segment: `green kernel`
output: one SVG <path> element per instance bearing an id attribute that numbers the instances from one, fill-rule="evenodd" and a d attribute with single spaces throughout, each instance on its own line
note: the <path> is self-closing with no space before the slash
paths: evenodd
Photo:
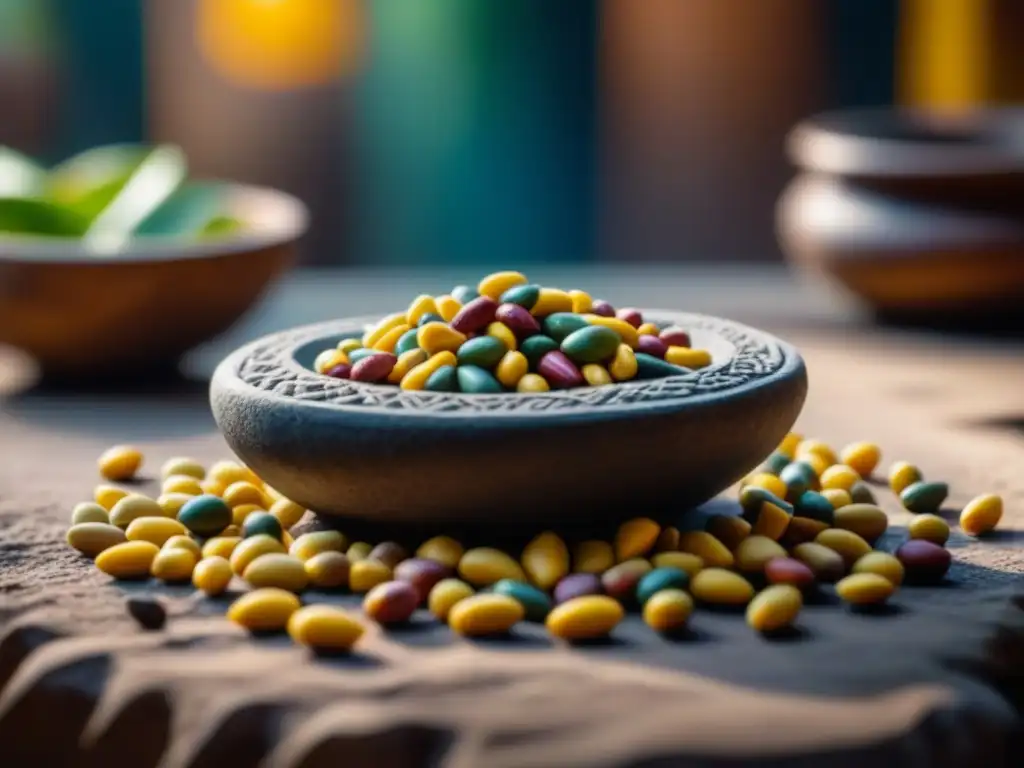
<path id="1" fill-rule="evenodd" d="M 552 608 L 552 602 L 548 595 L 539 589 L 528 584 L 510 579 L 502 579 L 494 584 L 490 591 L 497 594 L 502 594 L 513 598 L 523 606 L 527 620 L 534 622 L 543 622 Z"/>
<path id="2" fill-rule="evenodd" d="M 405 332 L 398 340 L 395 345 L 394 353 L 397 357 L 408 351 L 418 348 L 417 335 L 417 329 L 413 328 Z"/>
<path id="3" fill-rule="evenodd" d="M 429 376 L 424 385 L 424 389 L 428 391 L 441 392 L 455 392 L 459 390 L 459 384 L 455 366 L 447 365 L 440 367 Z"/>
<path id="4" fill-rule="evenodd" d="M 689 373 L 689 369 L 683 368 L 667 362 L 651 355 L 644 353 L 636 352 L 635 356 L 637 364 L 637 379 L 655 379 Z"/>
<path id="5" fill-rule="evenodd" d="M 934 513 L 939 509 L 948 496 L 949 490 L 947 483 L 918 481 L 906 487 L 900 494 L 900 502 L 907 510 L 915 514 Z"/>
<path id="6" fill-rule="evenodd" d="M 557 342 L 547 336 L 541 335 L 534 335 L 524 340 L 520 345 L 519 351 L 526 357 L 530 365 L 533 370 L 543 355 L 551 351 L 557 350 L 559 346 Z"/>
<path id="7" fill-rule="evenodd" d="M 597 363 L 612 357 L 622 340 L 618 333 L 611 329 L 600 325 L 593 325 L 574 331 L 562 340 L 561 349 L 569 358 L 579 363 Z"/>
<path id="8" fill-rule="evenodd" d="M 642 577 L 637 585 L 636 594 L 639 603 L 642 607 L 652 595 L 662 590 L 671 588 L 686 589 L 689 584 L 689 575 L 680 568 L 669 566 L 652 569 Z"/>
<path id="9" fill-rule="evenodd" d="M 460 391 L 467 393 L 479 394 L 488 393 L 500 393 L 504 391 L 497 379 L 484 369 L 473 365 L 460 365 L 456 370 Z"/>
<path id="10" fill-rule="evenodd" d="M 556 342 L 560 343 L 573 332 L 591 326 L 582 315 L 569 312 L 557 312 L 546 317 L 543 322 L 542 327 L 545 334 Z"/>
<path id="11" fill-rule="evenodd" d="M 207 494 L 195 497 L 183 505 L 178 514 L 178 520 L 192 532 L 200 536 L 212 536 L 219 533 L 232 522 L 232 512 L 229 506 L 219 497 Z"/>
<path id="12" fill-rule="evenodd" d="M 833 506 L 826 497 L 817 492 L 809 490 L 803 493 L 796 501 L 794 505 L 794 512 L 796 516 L 814 519 L 825 523 L 830 526 L 834 525 L 835 511 Z"/>
<path id="13" fill-rule="evenodd" d="M 499 301 L 503 304 L 506 303 L 515 304 L 520 306 L 527 310 L 531 310 L 539 298 L 540 292 L 540 286 L 533 284 L 527 284 L 513 287 L 505 291 L 501 296 Z"/>
<path id="14" fill-rule="evenodd" d="M 257 511 L 250 514 L 245 518 L 242 528 L 242 535 L 246 538 L 261 534 L 265 534 L 277 539 L 282 539 L 282 534 L 283 530 L 280 521 L 273 515 L 268 512 Z"/>
<path id="15" fill-rule="evenodd" d="M 428 312 L 421 316 L 417 323 L 417 327 L 421 327 L 431 322 L 445 322 L 444 318 L 440 314 Z"/>
<path id="16" fill-rule="evenodd" d="M 772 474 L 779 475 L 791 461 L 789 457 L 779 452 L 775 452 L 768 457 L 764 464 L 764 469 Z"/>
<path id="17" fill-rule="evenodd" d="M 473 338 L 461 345 L 456 354 L 459 366 L 474 366 L 489 370 L 493 369 L 508 350 L 504 342 L 498 338 L 490 335 Z"/>
<path id="18" fill-rule="evenodd" d="M 476 289 L 466 285 L 458 285 L 451 290 L 450 295 L 457 300 L 460 304 L 464 305 L 480 296 Z"/>
<path id="19" fill-rule="evenodd" d="M 802 461 L 794 461 L 783 469 L 779 476 L 787 486 L 787 500 L 794 501 L 801 496 L 808 490 L 813 490 L 817 482 L 817 477 L 812 466 Z"/>

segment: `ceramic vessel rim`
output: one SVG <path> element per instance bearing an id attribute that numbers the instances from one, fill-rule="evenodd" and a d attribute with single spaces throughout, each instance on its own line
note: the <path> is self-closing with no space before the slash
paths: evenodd
<path id="1" fill-rule="evenodd" d="M 472 419 L 476 427 L 488 422 L 536 426 L 571 421 L 594 421 L 599 419 L 675 412 L 726 401 L 805 373 L 804 361 L 795 347 L 763 331 L 732 321 L 707 315 L 666 310 L 641 309 L 645 316 L 675 324 L 709 324 L 705 331 L 715 333 L 730 331 L 745 335 L 775 349 L 782 361 L 775 370 L 718 391 L 689 393 L 675 397 L 588 407 L 584 402 L 571 409 L 545 411 L 456 409 L 440 411 L 410 407 L 401 409 L 383 406 L 349 405 L 305 399 L 253 386 L 239 377 L 241 365 L 262 347 L 283 343 L 280 353 L 280 371 L 316 382 L 335 382 L 351 386 L 364 393 L 374 393 L 386 388 L 390 397 L 413 399 L 426 394 L 449 398 L 501 399 L 508 403 L 555 399 L 569 394 L 608 388 L 592 388 L 525 394 L 518 393 L 484 394 L 406 392 L 390 385 L 385 385 L 333 380 L 302 365 L 295 358 L 295 351 L 321 338 L 361 332 L 365 324 L 379 320 L 381 315 L 352 317 L 307 325 L 268 335 L 247 343 L 224 358 L 218 366 L 211 381 L 211 399 L 216 401 L 219 391 L 245 392 L 250 397 L 269 398 L 281 405 L 286 404 L 296 408 L 308 407 L 335 414 L 387 416 L 398 420 L 413 419 L 419 424 L 434 420 L 441 424 L 451 424 L 453 419 Z M 695 373 L 650 380 L 639 380 L 611 385 L 622 390 L 644 390 L 693 380 L 698 376 L 713 373 L 734 360 L 736 355 Z"/>
<path id="2" fill-rule="evenodd" d="M 900 114 L 919 117 L 920 122 L 940 123 L 944 120 L 951 126 L 982 125 L 990 130 L 990 136 L 1013 136 L 1012 126 L 1019 128 L 1024 118 L 1024 110 L 1012 108 L 978 110 L 961 118 L 936 115 L 915 108 L 863 108 L 823 112 L 803 120 L 792 129 L 786 139 L 787 153 L 794 163 L 805 170 L 844 175 L 883 178 L 966 178 L 997 175 L 1004 176 L 1024 174 L 1024 145 L 1013 152 L 1006 144 L 991 141 L 971 144 L 937 143 L 872 136 L 870 130 L 880 120 Z M 866 127 L 864 134 L 853 130 L 857 126 Z"/>
<path id="3" fill-rule="evenodd" d="M 273 210 L 273 220 L 264 219 L 265 229 L 258 231 L 247 230 L 238 234 L 207 241 L 188 241 L 172 236 L 158 236 L 136 241 L 122 252 L 111 255 L 87 252 L 77 239 L 70 242 L 60 238 L 36 238 L 0 237 L 0 264 L 64 264 L 80 266 L 108 267 L 118 265 L 196 260 L 254 251 L 291 242 L 303 235 L 308 228 L 309 214 L 306 205 L 295 196 L 274 188 L 225 181 L 203 180 L 208 183 L 221 184 L 226 187 L 229 200 L 233 207 L 232 213 L 245 220 L 246 203 L 254 203 Z"/>

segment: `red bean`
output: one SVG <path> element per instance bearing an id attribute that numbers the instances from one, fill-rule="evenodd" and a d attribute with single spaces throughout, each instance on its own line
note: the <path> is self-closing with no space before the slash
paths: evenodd
<path id="1" fill-rule="evenodd" d="M 484 328 L 495 319 L 498 303 L 493 299 L 486 296 L 481 296 L 465 304 L 457 313 L 450 322 L 451 328 L 464 334 L 470 333 Z"/>
<path id="2" fill-rule="evenodd" d="M 537 371 L 548 383 L 553 389 L 564 389 L 584 385 L 584 378 L 579 370 L 567 356 L 559 350 L 553 350 L 543 355 L 537 364 Z"/>
<path id="3" fill-rule="evenodd" d="M 689 333 L 682 329 L 676 327 L 665 328 L 658 337 L 669 346 L 691 347 L 692 343 Z"/>
<path id="4" fill-rule="evenodd" d="M 789 584 L 802 590 L 815 584 L 815 574 L 807 565 L 795 559 L 787 557 L 776 557 L 767 562 L 764 569 L 764 573 L 767 581 L 773 584 Z"/>
<path id="5" fill-rule="evenodd" d="M 339 363 L 326 371 L 327 376 L 340 379 L 349 379 L 352 371 L 352 366 L 347 363 Z"/>
<path id="6" fill-rule="evenodd" d="M 499 306 L 495 314 L 496 320 L 503 323 L 518 337 L 523 338 L 531 336 L 540 332 L 540 326 L 536 318 L 526 309 L 516 304 L 506 303 Z"/>
<path id="7" fill-rule="evenodd" d="M 396 355 L 382 352 L 366 356 L 353 365 L 350 372 L 350 378 L 355 381 L 366 382 L 379 382 L 385 380 L 391 372 L 397 361 Z"/>
<path id="8" fill-rule="evenodd" d="M 592 302 L 591 313 L 599 316 L 608 317 L 615 317 L 615 309 L 611 304 L 603 300 L 596 300 Z"/>
<path id="9" fill-rule="evenodd" d="M 578 573 L 569 575 L 561 579 L 554 588 L 553 595 L 555 603 L 560 604 L 579 596 L 603 594 L 600 578 L 596 574 L 588 573 Z"/>
<path id="10" fill-rule="evenodd" d="M 668 347 L 666 343 L 656 336 L 646 334 L 639 336 L 637 343 L 637 351 L 643 352 L 659 359 L 663 359 Z"/>
<path id="11" fill-rule="evenodd" d="M 390 581 L 375 586 L 366 595 L 363 602 L 363 609 L 370 618 L 382 624 L 395 624 L 405 622 L 412 616 L 420 601 L 418 592 L 412 585 L 404 581 Z"/>
<path id="12" fill-rule="evenodd" d="M 451 569 L 433 560 L 418 558 L 412 558 L 401 562 L 394 568 L 394 575 L 396 580 L 410 583 L 416 589 L 421 603 L 426 599 L 434 585 L 451 575 Z"/>
<path id="13" fill-rule="evenodd" d="M 905 568 L 905 580 L 909 583 L 935 583 L 941 581 L 947 572 L 951 564 L 951 553 L 943 547 L 923 539 L 913 539 L 904 543 L 896 550 L 895 555 Z"/>
<path id="14" fill-rule="evenodd" d="M 643 322 L 643 316 L 639 309 L 632 308 L 624 308 L 616 311 L 616 317 L 623 320 L 631 325 L 635 328 L 638 328 Z"/>

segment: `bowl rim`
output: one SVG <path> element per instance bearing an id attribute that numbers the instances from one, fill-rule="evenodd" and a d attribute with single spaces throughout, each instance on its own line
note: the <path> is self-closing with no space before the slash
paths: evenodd
<path id="1" fill-rule="evenodd" d="M 379 315 L 345 318 L 296 327 L 252 340 L 226 356 L 216 368 L 210 384 L 211 403 L 217 420 L 220 398 L 234 394 L 247 398 L 262 398 L 287 407 L 320 409 L 341 418 L 358 417 L 389 429 L 413 419 L 418 426 L 452 425 L 454 419 L 472 419 L 477 426 L 550 426 L 564 423 L 673 413 L 748 395 L 794 377 L 807 376 L 804 362 L 796 347 L 766 332 L 725 318 L 671 310 L 641 309 L 646 318 L 681 325 L 700 334 L 713 333 L 734 347 L 734 353 L 704 369 L 658 379 L 634 380 L 603 387 L 587 387 L 528 394 L 513 392 L 483 394 L 406 391 L 395 386 L 338 380 L 316 372 L 295 359 L 295 351 L 322 338 L 361 333 L 365 323 L 379 320 Z M 767 370 L 758 369 L 756 359 L 767 361 Z"/>
<path id="2" fill-rule="evenodd" d="M 200 183 L 225 186 L 232 213 L 247 205 L 266 208 L 274 212 L 255 229 L 246 228 L 237 234 L 201 240 L 187 240 L 174 236 L 154 236 L 134 240 L 123 250 L 113 254 L 86 250 L 80 238 L 0 236 L 0 264 L 49 264 L 54 265 L 103 266 L 195 260 L 259 250 L 295 241 L 307 232 L 310 217 L 307 206 L 297 196 L 272 187 L 215 179 L 193 179 Z"/>
<path id="3" fill-rule="evenodd" d="M 839 175 L 885 179 L 934 179 L 939 178 L 964 179 L 994 176 L 1018 176 L 1024 174 L 1024 146 L 1018 138 L 1024 124 L 1024 109 L 1013 107 L 978 108 L 962 113 L 946 113 L 914 107 L 868 107 L 825 111 L 804 119 L 791 129 L 785 140 L 786 151 L 791 161 L 804 170 Z M 896 124 L 901 121 L 948 135 L 975 136 L 977 141 L 954 142 L 905 139 L 877 132 L 879 127 Z"/>

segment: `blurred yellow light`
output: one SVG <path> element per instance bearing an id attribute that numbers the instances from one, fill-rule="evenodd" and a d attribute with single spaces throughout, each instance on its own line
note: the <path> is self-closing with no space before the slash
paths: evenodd
<path id="1" fill-rule="evenodd" d="M 197 42 L 204 56 L 222 76 L 245 86 L 270 90 L 286 90 L 328 83 L 355 70 L 361 58 L 364 45 L 364 21 L 362 0 L 200 0 L 197 19 Z"/>

